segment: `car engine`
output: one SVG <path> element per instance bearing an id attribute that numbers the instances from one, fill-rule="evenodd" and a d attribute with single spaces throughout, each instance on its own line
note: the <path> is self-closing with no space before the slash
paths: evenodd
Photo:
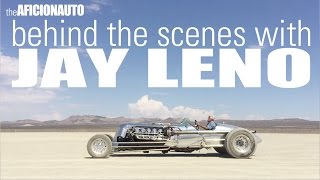
<path id="1" fill-rule="evenodd" d="M 135 126 L 128 129 L 124 138 L 120 136 L 117 137 L 117 141 L 120 142 L 131 142 L 150 141 L 162 141 L 167 139 L 168 137 L 168 129 L 163 127 L 153 127 L 139 126 Z"/>

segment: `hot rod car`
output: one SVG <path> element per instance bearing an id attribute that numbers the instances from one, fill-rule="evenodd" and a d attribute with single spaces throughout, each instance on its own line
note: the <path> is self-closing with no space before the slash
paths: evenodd
<path id="1" fill-rule="evenodd" d="M 171 125 L 170 123 L 154 123 L 148 124 L 134 123 L 122 124 L 118 129 L 114 137 L 108 134 L 98 134 L 94 136 L 88 141 L 87 146 L 88 153 L 93 157 L 98 158 L 108 157 L 112 153 L 116 153 L 122 151 L 137 151 L 137 150 L 145 152 L 154 151 L 161 151 L 162 153 L 166 153 L 174 151 L 177 152 L 190 152 L 204 148 L 208 149 L 213 148 L 219 153 L 224 155 L 228 155 L 235 158 L 248 158 L 253 155 L 257 147 L 257 144 L 262 140 L 255 133 L 246 129 L 235 126 L 222 123 L 218 123 L 214 130 L 200 130 L 196 122 L 195 125 L 189 119 L 183 119 L 180 124 Z"/>

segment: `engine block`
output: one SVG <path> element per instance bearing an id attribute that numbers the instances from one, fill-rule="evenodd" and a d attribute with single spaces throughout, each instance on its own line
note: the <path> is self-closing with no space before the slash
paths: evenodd
<path id="1" fill-rule="evenodd" d="M 165 132 L 164 128 L 154 127 L 142 127 L 136 126 L 129 130 L 131 134 L 135 139 L 140 140 L 150 140 L 154 141 L 165 140 Z"/>

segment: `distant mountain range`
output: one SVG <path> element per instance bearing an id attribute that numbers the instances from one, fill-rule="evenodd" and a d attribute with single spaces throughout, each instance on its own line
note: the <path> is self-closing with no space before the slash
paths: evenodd
<path id="1" fill-rule="evenodd" d="M 75 115 L 60 121 L 56 120 L 43 121 L 39 121 L 30 119 L 11 121 L 1 121 L 1 129 L 66 129 L 88 129 L 92 128 L 97 129 L 113 129 L 124 123 L 160 123 L 158 122 L 176 124 L 181 122 L 182 118 L 169 118 L 165 119 L 153 118 L 134 118 L 120 117 L 110 118 L 101 116 L 89 115 Z M 290 119 L 284 119 L 262 120 L 215 120 L 218 122 L 225 123 L 252 129 L 266 129 L 270 128 L 277 129 L 309 129 L 318 130 L 320 121 L 310 121 L 302 119 L 294 118 Z M 205 124 L 207 121 L 203 120 L 199 123 Z"/>
<path id="2" fill-rule="evenodd" d="M 176 119 L 170 118 L 163 120 L 156 118 L 137 118 L 133 119 L 133 118 L 120 117 L 110 118 L 101 116 L 89 115 L 74 115 L 62 120 L 55 120 L 41 121 L 29 119 L 10 121 L 4 121 L 0 122 L 1 126 L 1 128 L 8 128 L 31 127 L 39 127 L 48 128 L 52 127 L 52 128 L 69 126 L 70 127 L 100 126 L 111 127 L 115 127 L 121 124 L 130 122 L 131 123 L 145 123 L 160 122 L 164 122 L 177 123 L 181 121 L 181 119 L 177 118 Z"/>

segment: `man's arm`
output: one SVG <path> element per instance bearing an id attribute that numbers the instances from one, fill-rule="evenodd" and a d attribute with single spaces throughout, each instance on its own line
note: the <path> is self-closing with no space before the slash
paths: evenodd
<path id="1" fill-rule="evenodd" d="M 198 126 L 206 130 L 208 130 L 208 128 L 203 126 L 199 124 L 197 124 Z"/>

